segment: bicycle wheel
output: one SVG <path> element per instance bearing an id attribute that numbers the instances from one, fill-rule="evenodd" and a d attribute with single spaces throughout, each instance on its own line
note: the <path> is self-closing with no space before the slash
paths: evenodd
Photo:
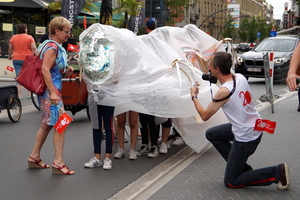
<path id="1" fill-rule="evenodd" d="M 21 117 L 22 111 L 22 107 L 21 102 L 16 94 L 12 94 L 8 99 L 7 104 L 7 111 L 9 119 L 13 122 L 13 123 L 18 122 Z"/>
<path id="2" fill-rule="evenodd" d="M 36 109 L 40 111 L 39 105 L 38 102 L 37 95 L 33 93 L 31 93 L 31 98 L 32 102 Z"/>

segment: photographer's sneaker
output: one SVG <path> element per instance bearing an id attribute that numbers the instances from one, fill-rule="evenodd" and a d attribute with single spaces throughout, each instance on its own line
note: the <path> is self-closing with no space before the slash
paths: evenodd
<path id="1" fill-rule="evenodd" d="M 96 158 L 97 157 L 92 157 L 88 162 L 84 164 L 84 167 L 88 168 L 101 167 L 102 165 L 102 161 Z"/>
<path id="2" fill-rule="evenodd" d="M 136 160 L 137 158 L 137 152 L 134 150 L 130 150 L 129 153 L 129 159 L 132 160 Z"/>
<path id="3" fill-rule="evenodd" d="M 107 170 L 112 169 L 112 162 L 109 158 L 105 158 L 103 162 L 104 164 L 103 165 L 103 169 Z"/>
<path id="4" fill-rule="evenodd" d="M 140 149 L 137 153 L 138 156 L 147 155 L 148 155 L 149 152 L 148 145 L 143 144 Z"/>
<path id="5" fill-rule="evenodd" d="M 151 149 L 148 155 L 149 158 L 154 158 L 158 156 L 159 156 L 159 154 L 157 146 L 154 145 Z"/>
<path id="6" fill-rule="evenodd" d="M 282 190 L 288 189 L 290 185 L 290 181 L 289 168 L 287 163 L 283 163 L 285 164 L 280 164 L 278 165 L 279 171 L 279 179 L 277 189 Z"/>
<path id="7" fill-rule="evenodd" d="M 125 153 L 123 149 L 119 148 L 117 152 L 114 156 L 115 159 L 121 159 L 121 158 L 125 157 Z"/>
<path id="8" fill-rule="evenodd" d="M 167 143 L 164 143 L 162 142 L 159 149 L 159 153 L 163 154 L 167 154 L 168 152 L 168 147 Z"/>
<path id="9" fill-rule="evenodd" d="M 176 139 L 173 143 L 173 146 L 180 146 L 185 144 L 184 139 L 183 141 L 182 137 L 176 137 Z"/>

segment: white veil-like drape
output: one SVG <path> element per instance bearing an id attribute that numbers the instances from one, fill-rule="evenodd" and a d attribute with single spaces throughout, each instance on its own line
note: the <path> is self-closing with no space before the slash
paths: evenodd
<path id="1" fill-rule="evenodd" d="M 200 152 L 208 143 L 205 137 L 205 133 L 206 129 L 217 124 L 228 122 L 222 110 L 218 111 L 208 122 L 203 122 L 195 109 L 193 101 L 191 101 L 190 88 L 197 80 L 200 84 L 198 99 L 205 108 L 211 100 L 210 83 L 202 79 L 203 70 L 205 66 L 195 67 L 195 61 L 190 58 L 186 53 L 186 49 L 194 52 L 201 58 L 201 52 L 212 48 L 218 46 L 218 42 L 212 37 L 203 41 L 197 38 L 197 34 L 188 32 L 189 29 L 170 27 L 165 27 L 159 28 L 147 35 L 141 36 L 137 36 L 132 32 L 126 29 L 120 29 L 105 25 L 97 24 L 93 24 L 80 35 L 80 51 L 79 64 L 82 69 L 84 81 L 87 83 L 88 91 L 92 94 L 94 99 L 98 104 L 111 106 L 115 106 L 115 115 L 117 115 L 131 110 L 160 117 L 172 118 L 175 127 L 187 144 L 197 152 Z M 210 42 L 200 52 L 199 48 L 202 42 Z M 218 89 L 214 83 L 211 87 L 214 94 Z M 204 65 L 200 61 L 197 65 Z"/>

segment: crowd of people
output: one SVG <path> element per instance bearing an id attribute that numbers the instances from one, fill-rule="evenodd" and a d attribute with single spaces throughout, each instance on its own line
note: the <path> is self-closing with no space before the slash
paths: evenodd
<path id="1" fill-rule="evenodd" d="M 289 167 L 287 163 L 280 164 L 259 169 L 253 169 L 247 162 L 248 158 L 254 153 L 262 138 L 263 132 L 254 129 L 257 120 L 262 119 L 254 106 L 253 99 L 247 99 L 247 104 L 242 94 L 247 93 L 251 94 L 250 87 L 245 77 L 239 74 L 231 74 L 232 58 L 231 54 L 224 52 L 215 52 L 209 60 L 208 68 L 211 76 L 217 78 L 221 85 L 219 90 L 212 96 L 212 100 L 205 109 L 198 99 L 199 89 L 197 81 L 190 89 L 190 95 L 196 109 L 203 121 L 209 120 L 221 107 L 230 122 L 209 128 L 206 132 L 206 138 L 210 141 L 227 163 L 225 171 L 224 184 L 226 188 L 237 188 L 249 186 L 264 186 L 276 183 L 278 189 L 287 189 L 290 185 Z M 119 147 L 113 158 L 120 159 L 125 157 L 125 150 L 124 141 L 127 121 L 130 129 L 130 146 L 128 158 L 135 161 L 139 156 L 145 155 L 152 159 L 162 154 L 167 154 L 170 147 L 169 140 L 172 136 L 175 140 L 173 145 L 181 145 L 185 143 L 175 128 L 171 132 L 172 124 L 172 119 L 159 117 L 147 114 L 130 111 L 114 116 L 114 107 L 97 104 L 90 92 L 88 102 L 91 115 L 94 155 L 89 161 L 85 163 L 83 167 L 90 168 L 101 167 L 106 170 L 112 169 L 112 158 L 115 131 L 117 135 Z M 67 41 L 71 33 L 71 23 L 63 17 L 55 17 L 49 24 L 49 38 L 39 45 L 40 57 L 43 61 L 42 68 L 42 74 L 47 87 L 43 95 L 38 96 L 41 113 L 41 124 L 36 136 L 32 152 L 28 158 L 28 167 L 46 169 L 51 167 L 41 160 L 41 149 L 49 133 L 60 116 L 64 112 L 61 94 L 62 83 L 60 78 L 70 76 L 74 69 L 67 66 L 67 54 L 61 44 Z M 13 59 L 15 68 L 19 68 L 26 55 L 20 52 L 37 55 L 38 51 L 32 45 L 32 38 L 27 37 L 27 26 L 23 24 L 18 27 L 19 34 L 11 39 L 9 59 Z M 63 157 L 65 130 L 61 133 L 54 129 L 53 143 L 55 156 L 52 165 L 52 174 L 58 174 L 71 175 L 75 173 L 66 166 Z M 287 84 L 292 91 L 297 87 L 296 81 L 299 58 L 293 57 L 287 80 Z M 150 19 L 146 24 L 146 29 L 148 33 L 155 29 L 155 22 Z M 103 137 L 103 131 L 105 131 L 105 153 L 101 155 L 101 148 Z M 136 150 L 139 132 L 141 133 L 141 147 L 139 151 Z M 25 42 L 21 48 L 17 45 L 21 40 Z M 300 51 L 299 45 L 295 53 Z M 20 99 L 22 94 L 18 93 Z"/>

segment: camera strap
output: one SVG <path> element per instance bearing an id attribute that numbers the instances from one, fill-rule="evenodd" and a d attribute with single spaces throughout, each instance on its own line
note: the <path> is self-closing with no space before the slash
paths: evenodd
<path id="1" fill-rule="evenodd" d="M 233 88 L 229 94 L 225 98 L 216 100 L 216 99 L 213 98 L 212 89 L 210 88 L 212 99 L 213 102 L 219 102 L 227 99 L 235 92 L 236 86 L 236 82 L 235 77 L 232 73 L 233 83 Z"/>

